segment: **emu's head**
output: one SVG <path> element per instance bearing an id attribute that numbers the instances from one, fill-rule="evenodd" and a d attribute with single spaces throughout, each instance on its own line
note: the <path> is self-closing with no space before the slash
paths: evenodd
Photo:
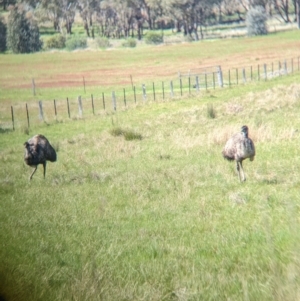
<path id="1" fill-rule="evenodd" d="M 24 145 L 25 149 L 24 147 L 24 159 L 26 160 L 30 155 L 30 147 L 28 142 L 25 142 Z"/>
<path id="2" fill-rule="evenodd" d="M 248 135 L 248 128 L 245 124 L 243 127 L 242 125 L 241 132 L 247 139 Z"/>
<path id="3" fill-rule="evenodd" d="M 25 161 L 33 157 L 36 153 L 35 147 L 28 142 L 25 142 L 24 145 L 24 159 Z"/>

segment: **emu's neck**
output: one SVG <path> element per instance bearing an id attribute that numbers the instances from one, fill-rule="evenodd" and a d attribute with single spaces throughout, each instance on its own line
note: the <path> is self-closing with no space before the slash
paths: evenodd
<path id="1" fill-rule="evenodd" d="M 248 132 L 241 131 L 243 132 L 240 133 L 244 136 L 242 137 L 248 138 Z"/>

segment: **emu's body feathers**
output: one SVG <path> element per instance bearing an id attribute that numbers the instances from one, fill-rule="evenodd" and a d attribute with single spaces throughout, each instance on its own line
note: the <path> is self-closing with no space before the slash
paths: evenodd
<path id="1" fill-rule="evenodd" d="M 246 178 L 243 170 L 242 161 L 248 158 L 253 162 L 255 155 L 255 147 L 253 141 L 248 136 L 248 126 L 243 126 L 240 133 L 234 134 L 226 143 L 222 152 L 224 158 L 230 161 L 237 161 L 237 169 L 239 176 L 240 180 L 246 181 Z M 243 177 L 241 179 L 241 170 Z"/>
<path id="2" fill-rule="evenodd" d="M 45 136 L 41 135 L 35 135 L 35 136 L 31 138 L 26 142 L 24 144 L 25 148 L 24 159 L 25 163 L 30 166 L 35 168 L 33 172 L 30 177 L 30 181 L 31 180 L 33 175 L 35 172 L 37 168 L 38 164 L 42 164 L 44 168 L 44 176 L 45 178 L 46 170 L 46 162 L 49 161 L 54 162 L 58 159 L 57 158 L 56 152 L 49 142 Z"/>

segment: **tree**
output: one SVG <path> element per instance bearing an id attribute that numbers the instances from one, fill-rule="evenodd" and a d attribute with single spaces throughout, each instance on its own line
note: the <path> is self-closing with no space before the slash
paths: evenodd
<path id="1" fill-rule="evenodd" d="M 300 0 L 295 0 L 295 10 L 296 18 L 298 29 L 300 29 Z"/>
<path id="2" fill-rule="evenodd" d="M 67 35 L 72 33 L 72 27 L 74 22 L 77 6 L 77 0 L 40 0 L 37 5 L 41 19 L 52 21 L 54 29 L 62 34 L 64 33 L 64 27 L 66 30 Z M 35 2 L 38 0 L 26 0 L 31 2 Z"/>
<path id="3" fill-rule="evenodd" d="M 203 38 L 202 27 L 205 26 L 208 18 L 212 13 L 213 6 L 217 0 L 165 0 L 165 4 L 167 8 L 167 12 L 171 19 L 173 19 L 174 23 L 177 28 L 177 31 L 181 31 L 181 27 L 183 29 L 184 35 L 194 36 L 195 39 L 198 40 L 198 28 L 200 27 L 201 38 Z"/>
<path id="4" fill-rule="evenodd" d="M 92 0 L 78 0 L 78 3 L 77 8 L 83 21 L 84 27 L 86 31 L 88 38 L 91 34 L 94 39 L 93 20 L 93 18 L 100 9 L 100 1 Z"/>
<path id="5" fill-rule="evenodd" d="M 273 0 L 274 7 L 276 12 L 278 13 L 285 23 L 290 23 L 291 21 L 289 17 L 289 0 Z"/>
<path id="6" fill-rule="evenodd" d="M 39 29 L 36 23 L 33 18 L 27 15 L 22 5 L 15 5 L 10 8 L 10 13 L 8 17 L 6 43 L 7 41 L 7 48 L 16 53 L 27 53 L 39 51 L 42 47 L 42 41 L 40 40 Z"/>
<path id="7" fill-rule="evenodd" d="M 138 38 L 141 39 L 142 37 L 142 31 L 144 22 L 147 21 L 148 16 L 147 13 L 144 0 L 103 0 L 100 5 L 100 9 L 97 15 L 97 19 L 100 25 L 102 35 L 108 37 L 117 37 L 115 38 L 134 36 L 134 32 L 136 31 Z"/>
<path id="8" fill-rule="evenodd" d="M 166 13 L 166 9 L 164 3 L 160 0 L 145 0 L 145 5 L 147 14 L 147 18 L 146 21 L 148 24 L 149 29 L 151 30 L 155 28 L 155 24 L 157 24 L 159 28 L 163 30 L 166 24 L 168 24 L 170 20 L 169 19 Z"/>
<path id="9" fill-rule="evenodd" d="M 266 24 L 267 18 L 265 9 L 261 6 L 256 6 L 249 9 L 246 16 L 246 23 L 247 27 L 248 35 L 252 36 L 253 35 L 262 35 L 267 34 L 267 28 Z"/>
<path id="10" fill-rule="evenodd" d="M 2 18 L 0 18 L 0 52 L 4 52 L 6 49 L 6 25 L 4 23 Z"/>

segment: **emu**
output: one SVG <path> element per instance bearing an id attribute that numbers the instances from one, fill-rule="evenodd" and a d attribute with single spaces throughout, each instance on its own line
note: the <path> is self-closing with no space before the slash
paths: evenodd
<path id="1" fill-rule="evenodd" d="M 45 136 L 39 134 L 34 136 L 24 143 L 25 149 L 24 160 L 26 164 L 34 168 L 35 168 L 30 177 L 29 180 L 31 180 L 38 167 L 38 164 L 43 164 L 44 176 L 45 179 L 46 171 L 46 165 L 47 161 L 56 162 L 57 158 L 56 152 L 49 142 Z"/>
<path id="2" fill-rule="evenodd" d="M 241 132 L 233 135 L 226 143 L 224 148 L 222 152 L 224 158 L 230 161 L 236 160 L 236 167 L 240 181 L 246 181 L 245 173 L 244 172 L 242 162 L 248 158 L 253 162 L 255 155 L 255 147 L 253 142 L 248 136 L 248 128 L 245 124 L 241 129 Z"/>

